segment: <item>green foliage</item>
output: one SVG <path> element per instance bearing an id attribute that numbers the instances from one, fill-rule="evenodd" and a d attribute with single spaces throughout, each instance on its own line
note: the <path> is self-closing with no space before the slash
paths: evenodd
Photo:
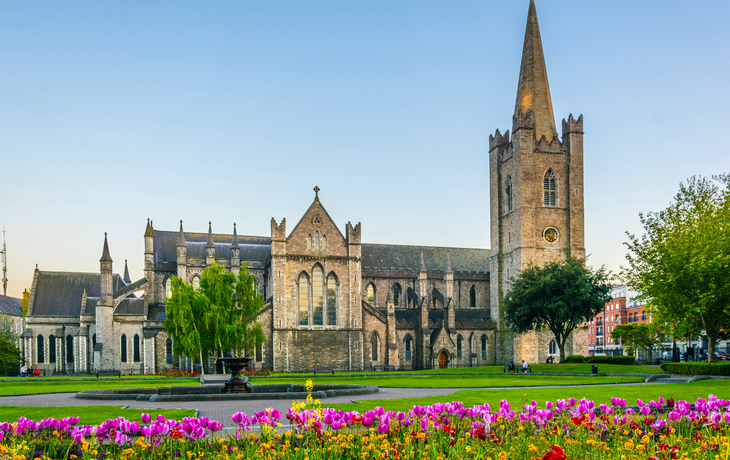
<path id="1" fill-rule="evenodd" d="M 662 370 L 669 374 L 684 375 L 699 375 L 722 376 L 730 376 L 730 363 L 713 363 L 695 362 L 693 363 L 663 363 L 661 366 Z"/>
<path id="2" fill-rule="evenodd" d="M 565 342 L 569 335 L 575 328 L 591 319 L 604 309 L 605 304 L 609 299 L 610 285 L 608 281 L 609 272 L 603 267 L 596 271 L 586 266 L 584 261 L 569 256 L 566 260 L 552 262 L 540 267 L 533 265 L 529 266 L 512 280 L 513 284 L 511 290 L 504 296 L 505 320 L 508 327 L 520 333 L 547 328 L 553 333 L 560 352 L 560 362 L 565 362 Z"/>
<path id="3" fill-rule="evenodd" d="M 12 341 L 8 340 L 4 337 L 0 337 L 0 362 L 11 364 L 20 364 L 22 360 L 20 351 L 15 345 Z"/>
<path id="4" fill-rule="evenodd" d="M 627 346 L 632 349 L 636 348 L 642 349 L 648 353 L 650 364 L 652 361 L 652 351 L 655 346 L 661 344 L 660 330 L 654 323 L 641 323 L 639 324 L 619 324 L 612 330 L 611 335 L 613 341 Z"/>
<path id="5" fill-rule="evenodd" d="M 632 356 L 589 356 L 591 357 L 586 357 L 585 362 L 593 364 L 604 363 L 602 364 L 625 365 L 635 365 L 636 358 Z"/>
<path id="6" fill-rule="evenodd" d="M 661 211 L 639 216 L 646 233 L 640 238 L 628 233 L 628 268 L 624 268 L 623 275 L 629 285 L 641 293 L 658 322 L 672 325 L 672 332 L 675 337 L 686 337 L 691 334 L 704 334 L 708 341 L 708 360 L 714 360 L 715 344 L 730 334 L 730 224 L 730 190 L 730 174 L 711 178 L 691 177 L 686 184 L 680 184 L 680 189 L 669 207 Z"/>
<path id="7" fill-rule="evenodd" d="M 249 273 L 246 264 L 241 267 L 237 277 L 235 273 L 227 272 L 223 266 L 214 263 L 203 271 L 198 291 L 179 277 L 173 277 L 172 295 L 166 302 L 167 319 L 164 326 L 173 343 L 173 353 L 199 359 L 203 363 L 213 356 L 219 356 L 232 351 L 238 356 L 245 350 L 251 351 L 265 341 L 261 324 L 257 323 L 258 314 L 263 306 L 263 296 L 259 293 L 255 283 L 255 277 Z"/>
<path id="8" fill-rule="evenodd" d="M 21 305 L 21 312 L 23 317 L 25 318 L 27 311 L 29 303 L 30 295 L 30 291 L 27 287 L 23 292 L 22 297 L 20 301 Z"/>
<path id="9" fill-rule="evenodd" d="M 585 357 L 581 355 L 570 355 L 566 357 L 565 362 L 568 363 L 584 363 L 585 361 Z"/>

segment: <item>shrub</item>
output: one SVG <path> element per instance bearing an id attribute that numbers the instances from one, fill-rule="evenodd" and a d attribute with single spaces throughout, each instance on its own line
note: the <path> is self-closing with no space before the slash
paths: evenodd
<path id="1" fill-rule="evenodd" d="M 730 376 L 730 363 L 721 363 L 692 362 L 688 363 L 664 363 L 659 367 L 667 373 L 681 375 L 699 375 L 722 376 Z"/>
<path id="2" fill-rule="evenodd" d="M 584 363 L 585 361 L 585 357 L 581 355 L 570 355 L 565 358 L 565 362 L 568 363 Z"/>
<path id="3" fill-rule="evenodd" d="M 631 356 L 591 356 L 586 358 L 586 362 L 596 364 L 602 363 L 603 364 L 628 365 L 635 365 L 635 357 Z"/>
<path id="4" fill-rule="evenodd" d="M 178 370 L 159 370 L 154 372 L 154 375 L 164 377 L 196 377 L 200 376 L 200 371 Z"/>

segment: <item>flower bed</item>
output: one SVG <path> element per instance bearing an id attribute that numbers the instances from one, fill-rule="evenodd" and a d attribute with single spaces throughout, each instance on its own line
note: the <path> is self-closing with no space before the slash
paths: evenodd
<path id="1" fill-rule="evenodd" d="M 296 405 L 284 416 L 272 408 L 249 416 L 240 412 L 231 416 L 232 432 L 222 432 L 223 424 L 203 417 L 168 420 L 161 416 L 154 420 L 144 413 L 139 423 L 120 418 L 107 421 L 98 426 L 77 426 L 79 418 L 47 419 L 37 422 L 21 418 L 14 424 L 0 423 L 0 459 L 134 459 L 181 458 L 241 459 L 248 458 L 306 460 L 344 458 L 373 459 L 420 459 L 473 458 L 477 460 L 533 459 L 552 460 L 581 459 L 674 459 L 691 458 L 728 460 L 730 451 L 730 402 L 711 396 L 693 403 L 660 399 L 646 404 L 639 400 L 636 408 L 627 407 L 627 400 L 612 398 L 612 404 L 596 406 L 591 400 L 546 402 L 542 408 L 534 401 L 514 411 L 505 400 L 495 409 L 486 404 L 468 408 L 460 403 L 415 406 L 408 412 L 390 412 L 380 408 L 362 414 L 318 407 L 317 403 Z M 288 420 L 290 427 L 281 427 Z"/>
<path id="2" fill-rule="evenodd" d="M 155 376 L 166 377 L 200 377 L 200 371 L 178 370 L 161 370 L 152 372 L 147 374 L 154 374 Z"/>

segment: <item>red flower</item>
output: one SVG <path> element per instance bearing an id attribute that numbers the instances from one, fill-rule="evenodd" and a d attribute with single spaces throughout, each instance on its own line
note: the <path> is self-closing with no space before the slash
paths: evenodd
<path id="1" fill-rule="evenodd" d="M 173 431 L 171 436 L 172 436 L 173 439 L 177 439 L 182 438 L 183 434 L 181 431 L 175 431 L 177 430 Z"/>
<path id="2" fill-rule="evenodd" d="M 483 440 L 487 439 L 486 438 L 486 435 L 484 429 L 482 428 L 477 428 L 473 430 L 472 435 L 478 439 Z"/>
<path id="3" fill-rule="evenodd" d="M 454 429 L 450 427 L 447 425 L 443 425 L 443 429 L 442 427 L 443 432 L 450 434 L 454 432 Z"/>
<path id="4" fill-rule="evenodd" d="M 673 408 L 675 404 L 675 403 L 674 399 L 670 397 L 666 402 L 667 407 L 669 408 Z"/>
<path id="5" fill-rule="evenodd" d="M 551 445 L 552 450 L 544 455 L 540 460 L 567 460 L 567 457 L 561 447 L 557 445 Z"/>
<path id="6" fill-rule="evenodd" d="M 571 419 L 572 423 L 576 426 L 580 426 L 582 424 L 583 418 L 581 417 L 571 417 Z"/>

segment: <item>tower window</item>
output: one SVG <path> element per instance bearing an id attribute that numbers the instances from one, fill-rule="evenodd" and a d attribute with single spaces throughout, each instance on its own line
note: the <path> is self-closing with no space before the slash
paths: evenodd
<path id="1" fill-rule="evenodd" d="M 196 275 L 192 279 L 192 285 L 195 291 L 199 290 L 200 282 L 200 277 Z"/>
<path id="2" fill-rule="evenodd" d="M 476 308 L 477 306 L 476 291 L 475 286 L 472 286 L 470 290 L 470 307 L 472 308 Z"/>
<path id="3" fill-rule="evenodd" d="M 401 289 L 399 285 L 397 283 L 393 288 L 393 302 L 395 307 L 401 306 L 400 305 Z"/>
<path id="4" fill-rule="evenodd" d="M 505 189 L 506 197 L 506 211 L 509 212 L 513 210 L 512 181 L 511 176 L 507 176 L 506 191 Z"/>
<path id="5" fill-rule="evenodd" d="M 553 170 L 549 169 L 546 173 L 544 177 L 544 206 L 556 206 L 557 200 L 557 178 Z"/>

